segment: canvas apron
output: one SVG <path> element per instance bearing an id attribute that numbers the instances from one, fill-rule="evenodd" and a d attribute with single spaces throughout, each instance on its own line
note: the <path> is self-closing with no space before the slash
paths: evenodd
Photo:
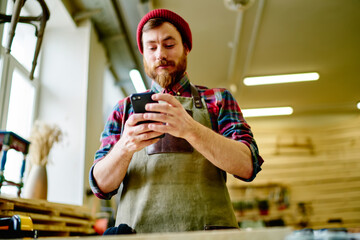
<path id="1" fill-rule="evenodd" d="M 121 187 L 120 200 L 117 213 L 116 226 L 122 223 L 127 224 L 139 233 L 146 232 L 175 232 L 199 230 L 213 226 L 220 227 L 238 227 L 225 182 L 223 172 L 213 165 L 198 152 L 185 140 L 166 134 L 165 138 L 154 144 L 134 154 Z M 192 86 L 193 97 L 176 97 L 195 120 L 211 129 L 211 124 L 205 101 L 199 97 L 197 90 Z M 166 144 L 170 141 L 172 145 Z"/>

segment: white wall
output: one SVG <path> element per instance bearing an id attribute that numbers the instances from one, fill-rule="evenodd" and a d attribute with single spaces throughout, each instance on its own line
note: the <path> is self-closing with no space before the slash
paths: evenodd
<path id="1" fill-rule="evenodd" d="M 88 82 L 86 112 L 86 128 L 85 151 L 84 181 L 84 190 L 89 189 L 89 171 L 93 163 L 94 155 L 100 144 L 100 135 L 104 127 L 104 123 L 102 114 L 103 112 L 103 99 L 106 94 L 103 90 L 105 71 L 107 67 L 107 60 L 103 46 L 99 43 L 97 35 L 94 28 L 91 27 L 90 37 L 89 60 L 89 69 Z M 84 201 L 86 201 L 86 196 L 84 196 Z"/>
<path id="2" fill-rule="evenodd" d="M 103 124 L 101 116 L 102 110 L 102 80 L 106 63 L 106 58 L 104 50 L 98 41 L 92 25 L 88 21 L 76 27 L 67 13 L 60 0 L 48 1 L 51 15 L 44 37 L 40 78 L 41 83 L 38 113 L 38 119 L 53 124 L 58 124 L 64 134 L 63 141 L 59 144 L 54 145 L 50 155 L 51 163 L 47 166 L 48 174 L 48 201 L 82 205 L 84 197 L 85 188 L 88 184 L 88 170 L 93 160 L 93 155 L 99 145 L 99 137 Z"/>
<path id="3" fill-rule="evenodd" d="M 123 91 L 115 84 L 115 80 L 110 70 L 105 71 L 104 82 L 104 86 L 103 93 L 104 91 L 103 102 L 103 118 L 104 122 L 106 121 L 108 117 L 111 113 L 115 105 L 119 100 L 124 98 L 126 97 Z"/>

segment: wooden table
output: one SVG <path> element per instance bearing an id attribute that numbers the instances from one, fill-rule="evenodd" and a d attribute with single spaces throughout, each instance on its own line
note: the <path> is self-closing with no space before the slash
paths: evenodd
<path id="1" fill-rule="evenodd" d="M 164 233 L 142 234 L 127 235 L 107 236 L 101 236 L 101 239 L 110 240 L 127 240 L 125 239 L 134 240 L 206 240 L 234 240 L 232 239 L 241 240 L 284 240 L 286 236 L 292 232 L 292 228 L 262 228 L 264 229 L 242 230 L 228 230 L 206 231 L 187 232 L 179 233 Z M 62 240 L 72 240 L 75 238 L 69 237 L 58 237 L 56 238 L 47 238 L 45 239 Z M 88 240 L 99 239 L 100 236 L 96 236 L 92 237 L 80 237 L 81 240 Z"/>
<path id="2" fill-rule="evenodd" d="M 232 239 L 241 240 L 282 240 L 293 231 L 291 228 L 267 228 L 247 230 L 230 230 L 202 231 L 175 233 L 164 233 L 142 234 L 127 235 L 107 236 L 83 236 L 94 233 L 93 226 L 95 220 L 88 209 L 84 207 L 65 204 L 51 203 L 43 200 L 39 200 L 16 198 L 8 198 L 0 196 L 0 217 L 11 216 L 18 214 L 32 217 L 34 225 L 34 229 L 39 231 L 39 237 L 44 239 L 65 240 L 77 239 L 90 240 L 99 238 L 113 240 L 117 239 L 142 240 L 200 240 L 204 239 L 209 240 L 228 240 Z"/>

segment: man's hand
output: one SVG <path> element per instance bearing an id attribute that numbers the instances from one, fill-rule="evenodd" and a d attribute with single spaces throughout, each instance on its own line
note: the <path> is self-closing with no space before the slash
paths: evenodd
<path id="1" fill-rule="evenodd" d="M 147 128 L 156 132 L 168 133 L 176 137 L 184 138 L 186 139 L 190 133 L 194 131 L 194 124 L 197 123 L 187 112 L 181 104 L 176 98 L 169 94 L 153 94 L 152 99 L 156 101 L 160 101 L 162 103 L 152 103 L 146 105 L 146 111 L 158 112 L 160 113 L 145 113 L 143 117 L 147 120 L 151 120 L 156 121 L 164 123 L 162 124 L 153 123 L 148 125 Z"/>
<path id="2" fill-rule="evenodd" d="M 174 136 L 186 139 L 195 149 L 216 166 L 229 173 L 247 179 L 251 177 L 253 171 L 251 153 L 249 148 L 244 143 L 227 138 L 202 125 L 194 120 L 186 111 L 176 98 L 168 94 L 155 94 L 151 97 L 157 101 L 161 101 L 165 103 L 152 103 L 146 105 L 146 110 L 159 112 L 162 114 L 154 113 L 145 113 L 143 117 L 148 120 L 163 122 L 163 125 L 155 124 L 149 124 L 148 128 L 154 131 L 168 133 Z"/>
<path id="3" fill-rule="evenodd" d="M 124 178 L 133 155 L 137 151 L 141 150 L 141 149 L 158 141 L 158 139 L 153 139 L 163 133 L 156 132 L 149 128 L 150 123 L 145 123 L 137 124 L 142 121 L 145 121 L 144 114 L 133 114 L 128 119 L 125 124 L 123 133 L 119 140 L 105 157 L 94 166 L 93 174 L 100 189 L 105 193 L 111 192 L 119 187 Z M 151 125 L 162 125 L 162 123 L 151 123 Z"/>
<path id="4" fill-rule="evenodd" d="M 139 124 L 139 122 L 145 121 L 144 114 L 138 113 L 139 114 L 134 114 L 130 116 L 126 122 L 124 127 L 124 131 L 121 137 L 117 143 L 116 142 L 116 147 L 122 148 L 122 150 L 131 154 L 131 155 L 137 151 L 141 150 L 141 149 L 158 141 L 158 139 L 154 139 L 162 134 L 162 132 L 156 132 L 149 128 L 150 123 L 143 123 Z M 150 124 L 157 125 L 162 125 L 162 123 L 152 123 Z"/>

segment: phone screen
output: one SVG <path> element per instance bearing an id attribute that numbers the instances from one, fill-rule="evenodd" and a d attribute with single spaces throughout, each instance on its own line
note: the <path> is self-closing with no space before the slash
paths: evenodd
<path id="1" fill-rule="evenodd" d="M 145 110 L 145 105 L 148 103 L 157 103 L 157 101 L 152 100 L 151 96 L 155 93 L 151 91 L 150 92 L 140 93 L 131 94 L 130 99 L 135 113 L 141 113 L 150 112 Z M 142 121 L 137 123 L 138 124 L 149 123 L 154 122 L 156 121 Z M 155 138 L 162 138 L 166 135 L 164 134 L 163 134 Z"/>

